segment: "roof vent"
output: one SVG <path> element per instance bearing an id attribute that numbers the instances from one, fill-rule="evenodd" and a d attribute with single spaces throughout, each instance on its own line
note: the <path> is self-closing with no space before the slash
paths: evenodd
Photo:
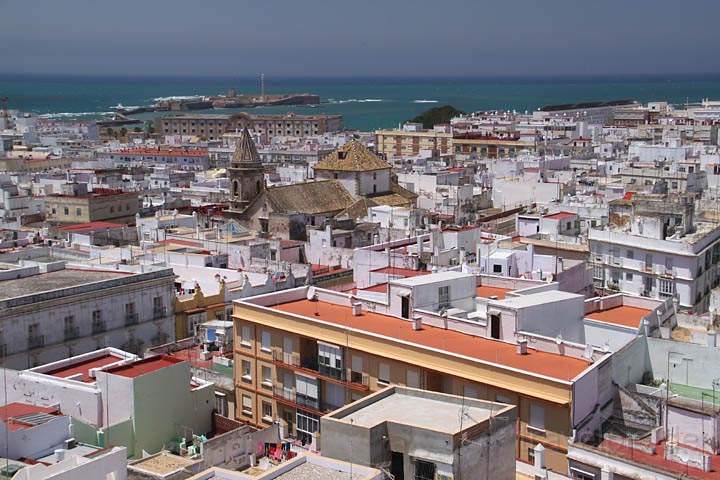
<path id="1" fill-rule="evenodd" d="M 517 341 L 517 353 L 520 355 L 525 355 L 528 353 L 527 350 L 527 340 L 525 339 L 521 339 Z"/>
<path id="2" fill-rule="evenodd" d="M 360 302 L 354 302 L 352 305 L 352 315 L 354 316 L 358 316 L 362 315 L 362 303 Z"/>
<path id="3" fill-rule="evenodd" d="M 422 330 L 422 317 L 420 316 L 413 316 L 412 321 L 413 330 L 416 331 Z"/>

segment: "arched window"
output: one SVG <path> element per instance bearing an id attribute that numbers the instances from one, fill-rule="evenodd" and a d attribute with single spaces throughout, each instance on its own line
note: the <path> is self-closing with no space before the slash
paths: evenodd
<path id="1" fill-rule="evenodd" d="M 233 182 L 232 195 L 235 197 L 237 197 L 239 193 L 239 184 L 238 180 L 234 180 Z"/>

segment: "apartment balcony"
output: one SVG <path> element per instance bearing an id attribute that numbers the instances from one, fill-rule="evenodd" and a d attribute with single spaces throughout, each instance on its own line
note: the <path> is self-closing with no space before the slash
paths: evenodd
<path id="1" fill-rule="evenodd" d="M 45 340 L 44 335 L 33 335 L 35 336 L 30 336 L 28 339 L 28 349 L 34 349 L 43 348 L 45 345 Z"/>
<path id="2" fill-rule="evenodd" d="M 320 410 L 320 404 L 319 400 L 302 394 L 298 394 L 294 388 L 282 386 L 273 386 L 273 398 L 280 403 L 293 408 L 298 408 L 320 416 L 321 416 L 325 413 Z"/>
<path id="3" fill-rule="evenodd" d="M 94 321 L 92 324 L 92 334 L 95 335 L 104 333 L 107 329 L 107 324 L 103 321 Z"/>
<path id="4" fill-rule="evenodd" d="M 369 391 L 369 377 L 365 374 L 361 374 L 355 378 L 360 380 L 360 382 L 353 381 L 351 377 L 349 380 L 344 369 L 338 369 L 318 364 L 317 359 L 311 358 L 302 358 L 297 354 L 273 350 L 273 363 L 277 366 L 316 377 L 321 380 L 345 386 L 356 391 L 365 392 Z"/>
<path id="5" fill-rule="evenodd" d="M 164 319 L 167 315 L 167 308 L 165 307 L 155 307 L 153 311 L 153 320 L 159 320 Z"/>
<path id="6" fill-rule="evenodd" d="M 127 313 L 125 317 L 125 326 L 130 326 L 137 325 L 139 322 L 139 315 L 136 313 Z"/>
<path id="7" fill-rule="evenodd" d="M 66 327 L 64 330 L 64 340 L 67 341 L 74 340 L 80 337 L 80 330 L 78 326 L 73 326 L 71 327 Z"/>

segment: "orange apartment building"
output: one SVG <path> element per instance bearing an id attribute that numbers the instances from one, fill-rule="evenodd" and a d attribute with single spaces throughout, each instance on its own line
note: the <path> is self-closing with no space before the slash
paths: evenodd
<path id="1" fill-rule="evenodd" d="M 468 334 L 442 324 L 442 319 L 409 315 L 404 301 L 400 315 L 392 307 L 382 311 L 382 305 L 358 301 L 357 296 L 311 287 L 301 287 L 234 302 L 236 413 L 237 419 L 261 426 L 279 421 L 288 435 L 310 444 L 320 443 L 319 418 L 324 414 L 391 384 L 419 388 L 518 405 L 518 428 L 517 459 L 532 464 L 534 447 L 539 443 L 545 447 L 548 468 L 566 473 L 568 439 L 582 423 L 590 423 L 599 403 L 603 382 L 609 375 L 609 354 L 584 357 L 541 350 L 492 338 Z M 500 290 L 505 294 L 507 288 L 478 287 L 476 295 L 496 298 Z"/>

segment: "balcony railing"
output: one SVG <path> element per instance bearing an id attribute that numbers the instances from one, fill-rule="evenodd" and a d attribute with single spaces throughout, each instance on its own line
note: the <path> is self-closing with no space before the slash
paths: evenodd
<path id="1" fill-rule="evenodd" d="M 295 402 L 295 389 L 293 388 L 282 386 L 273 386 L 273 395 L 279 398 L 293 402 Z"/>
<path id="2" fill-rule="evenodd" d="M 288 353 L 283 351 L 277 350 L 273 350 L 273 361 L 277 362 L 292 366 L 300 366 L 299 356 L 292 353 Z"/>
<path id="3" fill-rule="evenodd" d="M 72 326 L 70 327 L 66 327 L 64 330 L 64 340 L 67 341 L 76 339 L 80 337 L 80 330 L 78 326 Z"/>
<path id="4" fill-rule="evenodd" d="M 31 349 L 35 349 L 44 347 L 45 343 L 44 335 L 33 335 L 35 336 L 30 336 L 28 339 L 28 348 Z"/>
<path id="5" fill-rule="evenodd" d="M 162 306 L 164 307 L 155 307 L 153 311 L 153 320 L 157 320 L 165 318 L 167 315 L 167 311 L 166 307 Z"/>
<path id="6" fill-rule="evenodd" d="M 277 398 L 291 403 L 296 406 L 305 407 L 311 410 L 320 411 L 320 402 L 317 398 L 313 398 L 303 394 L 298 393 L 295 388 L 280 386 L 273 386 L 273 396 Z"/>
<path id="7" fill-rule="evenodd" d="M 320 402 L 317 398 L 313 398 L 306 395 L 302 394 L 296 392 L 296 397 L 295 402 L 299 405 L 307 407 L 312 409 L 319 410 L 320 406 Z"/>
<path id="8" fill-rule="evenodd" d="M 338 380 L 345 381 L 346 377 L 344 369 L 340 369 L 321 364 L 319 364 L 317 371 L 323 375 L 334 378 Z"/>
<path id="9" fill-rule="evenodd" d="M 365 373 L 350 371 L 350 382 L 355 384 L 360 385 L 367 387 L 369 386 L 369 375 Z"/>
<path id="10" fill-rule="evenodd" d="M 125 317 L 125 325 L 128 326 L 137 325 L 139 322 L 139 317 L 137 313 L 127 313 Z"/>

